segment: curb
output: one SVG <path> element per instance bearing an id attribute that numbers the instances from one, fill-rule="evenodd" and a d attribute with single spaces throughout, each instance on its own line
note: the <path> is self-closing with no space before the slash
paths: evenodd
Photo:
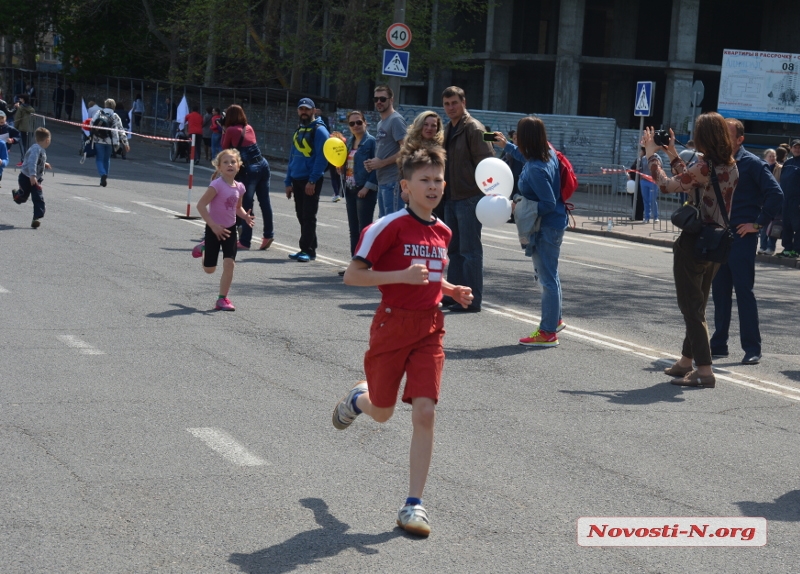
<path id="1" fill-rule="evenodd" d="M 589 229 L 578 227 L 568 227 L 566 231 L 582 234 L 606 237 L 638 243 L 661 246 L 671 248 L 675 240 L 648 237 L 650 236 L 641 236 L 618 232 L 601 230 Z M 792 268 L 800 268 L 800 259 L 785 258 L 760 254 L 756 254 L 756 261 L 763 263 Z"/>

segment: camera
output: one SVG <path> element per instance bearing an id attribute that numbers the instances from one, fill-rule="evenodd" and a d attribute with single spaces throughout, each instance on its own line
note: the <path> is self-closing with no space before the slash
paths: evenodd
<path id="1" fill-rule="evenodd" d="M 670 135 L 668 130 L 656 130 L 653 135 L 653 141 L 656 145 L 664 147 L 669 145 L 670 141 Z"/>
<path id="2" fill-rule="evenodd" d="M 492 142 L 496 141 L 496 134 L 493 132 L 484 132 L 483 135 L 483 141 L 486 142 Z"/>

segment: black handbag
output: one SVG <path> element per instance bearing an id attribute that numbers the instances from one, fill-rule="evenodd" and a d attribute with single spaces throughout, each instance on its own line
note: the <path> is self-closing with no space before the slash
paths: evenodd
<path id="1" fill-rule="evenodd" d="M 719 185 L 716 173 L 710 161 L 708 163 L 712 182 L 721 214 L 725 223 L 725 227 L 721 227 L 711 224 L 704 224 L 696 240 L 694 247 L 694 256 L 695 260 L 723 264 L 727 262 L 731 247 L 734 239 L 726 209 Z"/>
<path id="2" fill-rule="evenodd" d="M 699 206 L 700 202 L 699 195 L 699 190 L 695 188 L 695 202 L 693 204 L 688 201 L 682 206 L 673 212 L 671 216 L 671 221 L 674 226 L 690 234 L 699 234 L 702 228 L 702 223 Z"/>

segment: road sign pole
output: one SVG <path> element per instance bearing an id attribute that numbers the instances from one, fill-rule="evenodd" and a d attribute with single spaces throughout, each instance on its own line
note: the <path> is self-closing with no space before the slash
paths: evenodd
<path id="1" fill-rule="evenodd" d="M 394 22 L 399 23 L 405 23 L 406 0 L 395 0 L 394 5 Z M 388 84 L 395 96 L 395 104 L 396 106 L 400 104 L 400 92 L 401 88 L 400 83 L 400 77 L 394 77 L 394 76 L 389 79 Z"/>
<path id="2" fill-rule="evenodd" d="M 639 186 L 640 180 L 639 162 L 638 158 L 635 167 L 635 186 L 633 198 L 631 220 L 634 222 L 638 205 Z M 639 137 L 640 135 L 639 144 L 637 147 L 637 158 L 640 150 L 644 127 L 644 116 L 640 116 Z"/>

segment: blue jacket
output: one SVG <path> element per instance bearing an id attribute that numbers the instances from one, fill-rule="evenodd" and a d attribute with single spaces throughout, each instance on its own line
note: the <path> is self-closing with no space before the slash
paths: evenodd
<path id="1" fill-rule="evenodd" d="M 549 162 L 545 162 L 537 159 L 526 160 L 515 144 L 508 143 L 506 147 L 515 158 L 525 162 L 519 181 L 520 194 L 526 198 L 538 202 L 538 213 L 541 219 L 541 226 L 564 230 L 568 223 L 565 205 L 561 199 L 559 165 L 555 154 L 551 149 Z"/>
<path id="2" fill-rule="evenodd" d="M 800 197 L 800 157 L 793 157 L 784 162 L 781 173 L 780 186 L 783 191 L 785 197 L 795 199 Z"/>
<path id="3" fill-rule="evenodd" d="M 741 147 L 734 156 L 739 173 L 739 178 L 733 198 L 730 217 L 731 225 L 735 227 L 740 224 L 755 222 L 765 227 L 773 218 L 781 213 L 783 201 L 783 193 L 780 186 L 773 176 L 768 165 L 758 157 Z"/>
<path id="4" fill-rule="evenodd" d="M 328 166 L 328 160 L 324 157 L 323 147 L 330 135 L 320 117 L 315 119 L 307 125 L 300 125 L 292 137 L 292 145 L 290 153 L 285 184 L 288 187 L 292 185 L 292 180 L 306 180 L 310 183 L 314 183 L 321 179 Z M 313 147 L 310 143 L 313 138 Z"/>
<path id="5" fill-rule="evenodd" d="M 364 161 L 375 157 L 375 153 L 377 142 L 376 138 L 367 132 L 363 137 L 361 142 L 354 156 L 354 165 L 353 174 L 356 184 L 356 190 L 365 187 L 370 190 L 378 190 L 377 177 L 377 169 L 369 173 L 364 166 Z M 348 156 L 355 142 L 355 136 L 351 136 L 347 144 Z"/>
<path id="6" fill-rule="evenodd" d="M 6 143 L 0 139 L 0 177 L 2 174 L 4 169 L 8 164 L 9 157 L 7 151 Z"/>

